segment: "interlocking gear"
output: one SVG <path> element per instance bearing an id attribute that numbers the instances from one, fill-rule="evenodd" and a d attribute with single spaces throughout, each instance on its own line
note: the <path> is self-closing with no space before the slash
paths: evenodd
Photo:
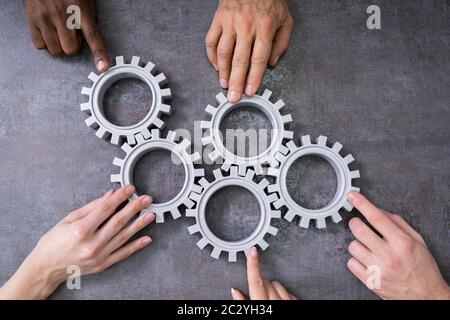
<path id="1" fill-rule="evenodd" d="M 166 76 L 162 73 L 153 76 L 154 64 L 149 62 L 143 67 L 140 66 L 140 57 L 133 56 L 130 64 L 125 63 L 122 56 L 116 57 L 116 65 L 104 73 L 98 75 L 92 71 L 88 77 L 93 83 L 92 88 L 83 87 L 81 93 L 85 95 L 89 96 L 89 101 L 80 105 L 82 111 L 90 115 L 85 121 L 87 126 L 96 129 L 96 136 L 106 140 L 109 138 L 111 143 L 119 146 L 125 136 L 129 145 L 134 145 L 136 142 L 136 135 L 140 133 L 146 138 L 150 137 L 149 128 L 155 126 L 162 129 L 165 123 L 160 119 L 161 114 L 170 114 L 171 107 L 164 102 L 172 97 L 170 89 L 161 87 L 166 83 Z M 141 80 L 147 84 L 151 90 L 152 96 L 152 104 L 150 110 L 143 120 L 134 125 L 126 126 L 119 126 L 112 123 L 106 119 L 103 110 L 103 98 L 108 88 L 114 83 L 122 78 L 136 78 Z"/>
<path id="2" fill-rule="evenodd" d="M 201 158 L 198 152 L 190 154 L 191 142 L 185 139 L 178 143 L 175 131 L 169 131 L 166 138 L 161 138 L 159 129 L 151 129 L 151 136 L 148 140 L 141 134 L 136 135 L 137 144 L 133 147 L 126 143 L 123 144 L 121 148 L 126 152 L 125 158 L 115 158 L 113 164 L 120 167 L 120 173 L 111 175 L 111 182 L 121 184 L 121 186 L 133 184 L 133 173 L 135 165 L 143 155 L 154 150 L 169 150 L 172 154 L 172 161 L 180 161 L 184 167 L 185 175 L 185 181 L 181 190 L 175 197 L 168 201 L 163 203 L 153 203 L 142 211 L 151 211 L 155 213 L 156 217 L 156 222 L 160 223 L 164 222 L 164 213 L 170 212 L 174 220 L 181 216 L 179 208 L 183 203 L 188 208 L 192 208 L 195 204 L 188 196 L 193 192 L 201 192 L 202 188 L 195 183 L 195 179 L 204 176 L 204 169 L 196 169 L 193 163 Z M 139 196 L 135 193 L 130 200 Z"/>
<path id="3" fill-rule="evenodd" d="M 338 211 L 342 208 L 349 212 L 354 208 L 347 200 L 347 193 L 352 190 L 359 191 L 359 188 L 352 186 L 352 180 L 360 177 L 359 170 L 351 171 L 348 165 L 354 161 L 353 155 L 349 154 L 343 158 L 339 153 L 343 146 L 338 142 L 334 143 L 332 147 L 327 147 L 327 137 L 321 135 L 317 139 L 317 144 L 312 143 L 309 135 L 306 135 L 301 138 L 301 145 L 299 148 L 291 139 L 281 150 L 275 158 L 281 163 L 276 168 L 272 167 L 268 169 L 268 175 L 276 177 L 276 183 L 268 187 L 268 191 L 278 193 L 280 198 L 272 204 L 277 210 L 283 206 L 287 208 L 285 219 L 291 222 L 296 215 L 300 216 L 300 221 L 299 225 L 304 228 L 308 228 L 311 220 L 315 221 L 316 228 L 326 228 L 326 218 L 331 217 L 333 222 L 337 223 L 343 219 Z M 312 155 L 321 157 L 328 161 L 335 171 L 337 178 L 337 190 L 335 195 L 329 204 L 322 208 L 315 210 L 303 208 L 293 200 L 287 188 L 287 177 L 288 171 L 292 164 L 298 159 L 307 155 Z"/>
<path id="4" fill-rule="evenodd" d="M 274 165 L 277 163 L 274 157 L 280 150 L 284 139 L 293 139 L 293 131 L 285 130 L 285 124 L 291 122 L 292 118 L 290 114 L 283 115 L 279 112 L 285 105 L 283 101 L 279 99 L 276 103 L 272 103 L 269 99 L 272 93 L 271 91 L 265 90 L 262 96 L 258 95 L 250 97 L 243 96 L 238 103 L 230 103 L 222 92 L 215 97 L 219 105 L 217 107 L 209 105 L 204 110 L 211 115 L 211 121 L 201 121 L 201 127 L 206 130 L 201 143 L 206 146 L 212 145 L 213 149 L 209 156 L 212 161 L 223 161 L 222 169 L 227 172 L 231 165 L 238 165 L 240 174 L 245 174 L 246 170 L 251 167 L 255 170 L 258 175 L 264 174 L 262 166 L 267 164 Z M 272 140 L 270 146 L 264 151 L 256 156 L 248 157 L 244 157 L 236 155 L 228 150 L 225 146 L 221 138 L 220 125 L 227 114 L 232 110 L 241 106 L 251 106 L 259 109 L 267 116 L 272 125 Z"/>
<path id="5" fill-rule="evenodd" d="M 186 217 L 195 218 L 196 223 L 188 228 L 190 234 L 200 233 L 202 237 L 196 244 L 200 249 L 204 249 L 207 245 L 211 245 L 213 248 L 211 256 L 218 259 L 222 251 L 228 252 L 228 262 L 236 262 L 237 252 L 246 252 L 252 247 L 257 245 L 264 250 L 268 247 L 268 243 L 264 239 L 267 233 L 276 236 L 278 229 L 270 225 L 273 218 L 280 218 L 282 212 L 271 209 L 271 204 L 278 199 L 277 194 L 272 194 L 268 195 L 264 190 L 269 186 L 269 182 L 265 178 L 258 183 L 253 180 L 255 175 L 254 171 L 249 169 L 244 175 L 238 172 L 238 166 L 231 166 L 229 172 L 229 176 L 223 176 L 221 169 L 217 169 L 213 171 L 215 178 L 214 182 L 209 182 L 204 178 L 200 179 L 198 187 L 202 192 L 193 191 L 189 197 L 197 203 L 195 208 L 186 210 Z M 257 200 L 259 205 L 260 220 L 258 226 L 249 237 L 238 241 L 226 241 L 219 238 L 211 231 L 206 222 L 206 206 L 212 195 L 221 189 L 230 186 L 235 186 L 242 187 L 250 191 Z"/>

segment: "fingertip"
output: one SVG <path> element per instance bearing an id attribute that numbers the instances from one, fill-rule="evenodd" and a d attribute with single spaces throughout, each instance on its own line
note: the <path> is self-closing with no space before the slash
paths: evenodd
<path id="1" fill-rule="evenodd" d="M 259 254 L 258 253 L 257 248 L 253 246 L 250 251 L 250 256 L 255 259 L 258 259 Z"/>
<path id="2" fill-rule="evenodd" d="M 271 66 L 272 68 L 276 66 L 280 58 L 280 57 L 278 54 L 277 56 L 271 57 L 269 61 L 270 68 Z"/>
<path id="3" fill-rule="evenodd" d="M 105 193 L 102 198 L 106 198 L 113 194 L 114 190 L 115 189 L 111 189 Z"/>
<path id="4" fill-rule="evenodd" d="M 144 247 L 148 245 L 152 242 L 152 239 L 148 236 L 146 236 L 142 238 L 141 243 L 142 247 Z"/>
<path id="5" fill-rule="evenodd" d="M 354 205 L 358 202 L 358 199 L 360 199 L 362 195 L 358 192 L 353 190 L 349 192 L 347 196 L 348 202 L 349 200 L 351 204 Z"/>
<path id="6" fill-rule="evenodd" d="M 141 199 L 141 203 L 143 207 L 148 207 L 152 202 L 152 198 L 149 196 L 143 196 Z"/>
<path id="7" fill-rule="evenodd" d="M 227 96 L 227 100 L 232 103 L 236 103 L 240 100 L 241 96 L 241 94 L 234 90 L 232 90 L 228 92 Z"/>
<path id="8" fill-rule="evenodd" d="M 132 185 L 127 185 L 123 187 L 123 190 L 126 192 L 124 193 L 130 194 L 134 193 L 135 189 L 136 188 Z"/>
<path id="9" fill-rule="evenodd" d="M 102 73 L 107 71 L 109 67 L 107 62 L 103 59 L 99 59 L 97 62 L 96 66 L 97 70 L 97 71 Z"/>
<path id="10" fill-rule="evenodd" d="M 248 84 L 245 89 L 245 95 L 250 96 L 251 96 L 255 95 L 256 91 L 253 85 L 249 84 Z"/>

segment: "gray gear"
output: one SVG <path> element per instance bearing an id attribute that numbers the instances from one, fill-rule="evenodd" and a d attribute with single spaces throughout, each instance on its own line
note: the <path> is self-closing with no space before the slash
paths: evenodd
<path id="1" fill-rule="evenodd" d="M 229 172 L 229 176 L 223 176 L 221 169 L 217 169 L 213 171 L 215 178 L 214 182 L 209 182 L 204 178 L 200 179 L 198 187 L 203 190 L 199 193 L 195 192 L 191 193 L 190 198 L 197 203 L 195 208 L 186 210 L 186 217 L 195 218 L 196 223 L 188 228 L 190 234 L 200 233 L 202 237 L 196 244 L 201 250 L 210 244 L 213 248 L 211 256 L 218 259 L 222 251 L 228 252 L 228 262 L 236 262 L 237 252 L 246 252 L 253 246 L 257 245 L 264 250 L 268 247 L 268 243 L 264 239 L 267 233 L 276 236 L 278 229 L 270 225 L 273 218 L 280 218 L 282 212 L 271 209 L 271 204 L 279 198 L 274 194 L 269 195 L 264 191 L 270 183 L 265 179 L 258 183 L 253 180 L 255 173 L 253 170 L 249 170 L 243 175 L 239 174 L 237 166 L 231 166 Z M 258 202 L 260 210 L 260 220 L 256 228 L 249 237 L 238 241 L 226 241 L 219 238 L 210 230 L 206 222 L 206 204 L 214 193 L 227 186 L 237 186 L 245 188 L 253 194 Z"/>
<path id="2" fill-rule="evenodd" d="M 165 123 L 160 119 L 161 114 L 170 114 L 171 107 L 163 102 L 172 97 L 171 92 L 169 88 L 161 88 L 166 82 L 166 76 L 162 73 L 153 76 L 154 63 L 149 62 L 143 67 L 140 66 L 140 57 L 133 56 L 130 64 L 125 63 L 121 55 L 116 58 L 116 65 L 104 73 L 98 75 L 92 72 L 89 74 L 89 78 L 93 83 L 91 88 L 83 87 L 81 93 L 85 95 L 89 96 L 89 101 L 80 105 L 82 111 L 90 115 L 85 121 L 87 126 L 96 129 L 96 136 L 105 140 L 110 138 L 111 144 L 120 145 L 125 136 L 129 145 L 134 145 L 136 142 L 135 136 L 141 132 L 146 139 L 150 137 L 149 127 L 155 126 L 162 129 Z M 115 82 L 124 78 L 136 78 L 141 80 L 147 84 L 151 90 L 152 96 L 152 104 L 149 112 L 144 119 L 136 124 L 129 126 L 119 126 L 112 123 L 104 117 L 103 108 L 103 98 L 108 88 Z"/>
<path id="3" fill-rule="evenodd" d="M 283 101 L 279 99 L 276 103 L 272 103 L 269 99 L 272 93 L 270 90 L 265 90 L 262 96 L 256 95 L 251 97 L 243 96 L 238 103 L 230 103 L 222 92 L 215 97 L 219 105 L 217 107 L 209 105 L 204 110 L 211 115 L 211 121 L 201 121 L 201 128 L 206 129 L 202 141 L 204 146 L 212 145 L 213 149 L 209 156 L 212 161 L 223 160 L 222 170 L 228 171 L 231 165 L 238 165 L 240 174 L 245 174 L 248 167 L 253 167 L 257 174 L 263 174 L 262 166 L 268 164 L 273 165 L 277 163 L 274 157 L 279 151 L 282 145 L 284 139 L 293 139 L 293 131 L 285 130 L 285 124 L 291 122 L 292 118 L 290 114 L 283 115 L 279 112 L 285 105 Z M 271 144 L 264 152 L 252 157 L 244 157 L 238 156 L 228 150 L 224 145 L 220 135 L 220 125 L 225 116 L 232 110 L 243 105 L 251 106 L 257 108 L 263 112 L 271 122 L 273 135 Z"/>
<path id="4" fill-rule="evenodd" d="M 351 171 L 348 166 L 354 159 L 351 153 L 343 158 L 339 153 L 343 146 L 338 141 L 331 147 L 327 147 L 327 137 L 321 135 L 317 139 L 317 144 L 312 143 L 309 135 L 301 137 L 301 147 L 297 147 L 295 143 L 291 140 L 281 150 L 275 158 L 280 162 L 278 166 L 269 168 L 268 175 L 276 177 L 276 183 L 268 188 L 269 192 L 277 192 L 281 198 L 274 202 L 274 207 L 278 209 L 284 206 L 288 209 L 284 219 L 291 221 L 296 215 L 300 216 L 300 227 L 309 228 L 310 221 L 314 221 L 317 228 L 326 228 L 326 218 L 331 217 L 333 222 L 337 223 L 342 220 L 339 211 L 342 208 L 349 212 L 354 208 L 347 200 L 347 195 L 350 190 L 359 191 L 359 188 L 352 186 L 352 180 L 360 177 L 359 170 Z M 292 164 L 298 159 L 307 155 L 313 155 L 321 157 L 328 161 L 335 171 L 337 178 L 337 190 L 335 195 L 329 204 L 322 208 L 315 210 L 303 208 L 293 200 L 288 191 L 286 182 L 288 171 Z"/>
<path id="5" fill-rule="evenodd" d="M 121 147 L 126 153 L 125 159 L 115 158 L 113 164 L 120 167 L 120 173 L 111 175 L 111 182 L 121 184 L 121 186 L 133 184 L 133 173 L 135 165 L 143 155 L 154 150 L 168 150 L 174 155 L 173 160 L 180 161 L 183 165 L 185 172 L 185 181 L 181 191 L 172 199 L 163 203 L 153 203 L 143 211 L 151 211 L 155 213 L 156 217 L 156 222 L 160 223 L 164 222 L 164 213 L 170 212 L 175 220 L 180 217 L 179 207 L 183 204 L 188 208 L 192 208 L 195 204 L 188 196 L 193 192 L 201 192 L 201 187 L 195 184 L 195 179 L 204 176 L 204 169 L 196 169 L 193 163 L 201 158 L 198 152 L 190 154 L 191 142 L 185 139 L 178 143 L 176 137 L 176 133 L 172 131 L 169 132 L 166 138 L 161 138 L 159 129 L 151 129 L 151 136 L 148 140 L 141 134 L 136 135 L 137 144 L 133 147 L 125 143 Z M 138 197 L 135 192 L 131 199 Z"/>

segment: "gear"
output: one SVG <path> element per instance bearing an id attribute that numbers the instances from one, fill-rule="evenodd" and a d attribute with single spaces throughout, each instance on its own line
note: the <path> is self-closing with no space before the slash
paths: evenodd
<path id="1" fill-rule="evenodd" d="M 272 218 L 280 218 L 282 212 L 271 210 L 271 203 L 278 200 L 277 194 L 268 194 L 264 191 L 270 183 L 265 179 L 258 183 L 253 180 L 255 173 L 253 170 L 249 170 L 243 175 L 239 173 L 237 166 L 231 166 L 229 172 L 229 176 L 223 176 L 221 169 L 217 169 L 213 171 L 215 178 L 214 182 L 209 182 L 204 178 L 200 179 L 197 189 L 203 190 L 199 193 L 195 191 L 191 193 L 190 198 L 197 203 L 195 208 L 186 210 L 186 216 L 195 218 L 196 223 L 188 228 L 190 234 L 200 233 L 202 237 L 196 244 L 201 250 L 210 244 L 213 248 L 211 256 L 218 259 L 222 251 L 228 252 L 228 262 L 236 262 L 237 252 L 246 252 L 253 246 L 257 245 L 264 250 L 268 247 L 268 243 L 264 239 L 267 233 L 276 236 L 278 229 L 270 225 Z M 253 194 L 259 203 L 260 213 L 260 220 L 258 226 L 249 237 L 238 241 L 226 241 L 215 236 L 206 223 L 206 204 L 214 193 L 227 186 L 237 186 L 245 188 Z"/>
<path id="2" fill-rule="evenodd" d="M 124 142 L 121 148 L 125 151 L 126 155 L 124 159 L 115 158 L 113 164 L 120 167 L 120 173 L 111 175 L 111 182 L 123 185 L 133 184 L 133 173 L 135 165 L 143 155 L 154 150 L 169 150 L 172 154 L 172 161 L 179 161 L 183 164 L 185 172 L 185 181 L 181 191 L 172 199 L 164 203 L 152 203 L 145 211 L 151 211 L 155 213 L 156 217 L 156 222 L 160 223 L 164 222 L 164 213 L 170 212 L 175 220 L 180 217 L 179 207 L 183 204 L 188 208 L 192 208 L 195 204 L 188 196 L 193 192 L 201 192 L 201 187 L 195 184 L 195 179 L 204 176 L 204 169 L 196 169 L 193 163 L 201 158 L 198 152 L 190 154 L 191 142 L 185 138 L 178 144 L 175 131 L 169 131 L 166 138 L 161 138 L 159 129 L 151 129 L 151 136 L 148 140 L 141 134 L 136 135 L 137 144 L 133 147 Z M 132 199 L 136 198 L 139 195 L 133 194 Z"/>
<path id="3" fill-rule="evenodd" d="M 276 178 L 276 184 L 268 186 L 268 192 L 275 192 L 279 194 L 280 199 L 274 202 L 274 206 L 277 210 L 283 206 L 287 208 L 285 219 L 291 222 L 296 215 L 300 216 L 300 221 L 299 225 L 304 228 L 308 228 L 311 220 L 315 221 L 316 228 L 326 228 L 326 218 L 331 217 L 333 222 L 337 223 L 342 220 L 339 211 L 342 208 L 349 212 L 354 208 L 346 199 L 348 192 L 352 190 L 359 191 L 359 188 L 352 186 L 352 180 L 360 177 L 359 170 L 351 171 L 348 166 L 354 159 L 351 153 L 343 158 L 339 153 L 343 146 L 337 141 L 331 148 L 327 146 L 327 137 L 321 135 L 317 139 L 317 144 L 312 143 L 309 135 L 301 137 L 301 147 L 297 147 L 292 140 L 282 147 L 276 158 L 280 162 L 278 166 L 269 168 L 268 175 Z M 335 171 L 337 178 L 337 190 L 335 196 L 329 204 L 322 208 L 315 210 L 307 209 L 302 207 L 295 202 L 290 195 L 288 190 L 286 181 L 289 169 L 296 160 L 307 155 L 313 155 L 321 157 L 328 161 Z"/>
<path id="4" fill-rule="evenodd" d="M 82 111 L 90 115 L 85 121 L 87 126 L 97 129 L 96 136 L 105 140 L 110 138 L 111 144 L 120 145 L 125 136 L 129 145 L 133 145 L 137 142 L 135 136 L 141 132 L 146 139 L 150 137 L 149 127 L 155 126 L 162 129 L 165 123 L 160 119 L 160 114 L 170 114 L 171 107 L 163 102 L 172 97 L 171 92 L 169 88 L 161 88 L 166 82 L 166 76 L 162 73 L 153 76 L 154 63 L 149 62 L 143 67 L 140 66 L 140 57 L 133 56 L 130 64 L 125 63 L 122 56 L 116 57 L 116 66 L 112 67 L 107 71 L 99 75 L 92 72 L 88 75 L 93 84 L 91 88 L 83 87 L 81 93 L 85 95 L 89 96 L 89 101 L 80 105 Z M 139 123 L 129 126 L 119 126 L 108 121 L 104 115 L 103 108 L 103 98 L 108 88 L 114 83 L 122 78 L 136 78 L 141 80 L 147 84 L 150 88 L 152 93 L 152 104 L 149 113 Z"/>
<path id="5" fill-rule="evenodd" d="M 263 174 L 262 166 L 267 164 L 274 165 L 277 163 L 274 157 L 281 147 L 284 139 L 293 139 L 293 132 L 285 129 L 284 125 L 292 121 L 291 114 L 282 115 L 279 110 L 285 106 L 284 101 L 280 100 L 273 104 L 269 99 L 272 93 L 271 91 L 265 90 L 262 96 L 258 95 L 250 97 L 243 96 L 239 102 L 234 104 L 229 102 L 223 93 L 219 93 L 216 97 L 218 103 L 218 107 L 208 105 L 205 111 L 212 116 L 211 121 L 201 121 L 201 127 L 206 130 L 201 143 L 206 146 L 212 145 L 213 149 L 209 156 L 212 161 L 220 160 L 224 161 L 222 167 L 223 171 L 228 171 L 231 165 L 238 165 L 240 174 L 245 174 L 248 167 L 253 167 L 257 174 Z M 268 117 L 271 122 L 273 132 L 271 145 L 263 152 L 254 157 L 244 157 L 238 156 L 231 152 L 225 147 L 221 138 L 220 125 L 227 114 L 232 110 L 244 105 L 255 107 L 262 111 Z"/>

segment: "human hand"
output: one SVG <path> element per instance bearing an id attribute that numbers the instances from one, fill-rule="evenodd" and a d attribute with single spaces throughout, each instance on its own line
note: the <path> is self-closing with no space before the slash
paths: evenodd
<path id="1" fill-rule="evenodd" d="M 67 27 L 66 22 L 68 16 L 66 12 L 67 8 L 71 5 L 76 5 L 80 7 L 81 17 L 81 31 L 89 46 L 98 72 L 105 72 L 109 67 L 109 59 L 106 51 L 106 47 L 101 36 L 95 20 L 96 13 L 95 0 L 24 0 L 24 5 L 26 13 L 29 30 L 33 44 L 36 48 L 41 49 L 47 48 L 52 55 L 58 55 L 63 52 L 68 55 L 73 55 L 77 53 L 81 44 L 81 37 L 77 30 L 71 30 Z"/>
<path id="2" fill-rule="evenodd" d="M 287 49 L 293 25 L 293 20 L 285 0 L 221 0 L 205 41 L 208 58 L 214 67 L 219 73 L 219 80 L 221 87 L 228 90 L 228 100 L 234 103 L 239 101 L 244 91 L 247 96 L 253 96 L 260 87 L 267 64 L 274 67 L 281 56 Z"/>
<path id="3" fill-rule="evenodd" d="M 440 272 L 437 264 L 420 234 L 416 231 L 402 218 L 398 215 L 386 212 L 378 208 L 361 194 L 353 191 L 348 194 L 348 199 L 352 204 L 382 236 L 381 238 L 360 219 L 356 217 L 351 219 L 349 223 L 350 230 L 356 238 L 349 246 L 349 251 L 352 257 L 347 264 L 348 268 L 355 276 L 369 287 L 372 291 L 383 299 L 450 299 L 450 289 Z M 376 274 L 371 272 L 370 267 L 379 271 L 380 278 L 379 287 L 370 282 Z"/>
<path id="4" fill-rule="evenodd" d="M 250 300 L 297 300 L 297 298 L 291 294 L 277 281 L 273 281 L 269 282 L 262 277 L 259 266 L 259 256 L 256 248 L 253 246 L 247 256 L 247 274 Z M 233 288 L 231 290 L 232 296 L 234 300 L 245 300 L 245 296 L 238 290 Z"/>
<path id="5" fill-rule="evenodd" d="M 149 206 L 152 200 L 149 196 L 141 196 L 127 204 L 124 208 L 114 214 L 118 206 L 128 199 L 135 190 L 133 186 L 125 186 L 115 191 L 111 190 L 101 198 L 95 200 L 83 207 L 72 212 L 42 237 L 35 248 L 25 260 L 13 277 L 0 289 L 0 299 L 44 299 L 55 290 L 57 286 L 68 278 L 68 266 L 78 266 L 82 276 L 103 271 L 112 265 L 124 259 L 151 243 L 151 237 L 143 236 L 125 245 L 131 237 L 153 221 L 155 217 L 153 213 L 147 213 L 131 222 L 130 221 L 138 212 Z"/>

